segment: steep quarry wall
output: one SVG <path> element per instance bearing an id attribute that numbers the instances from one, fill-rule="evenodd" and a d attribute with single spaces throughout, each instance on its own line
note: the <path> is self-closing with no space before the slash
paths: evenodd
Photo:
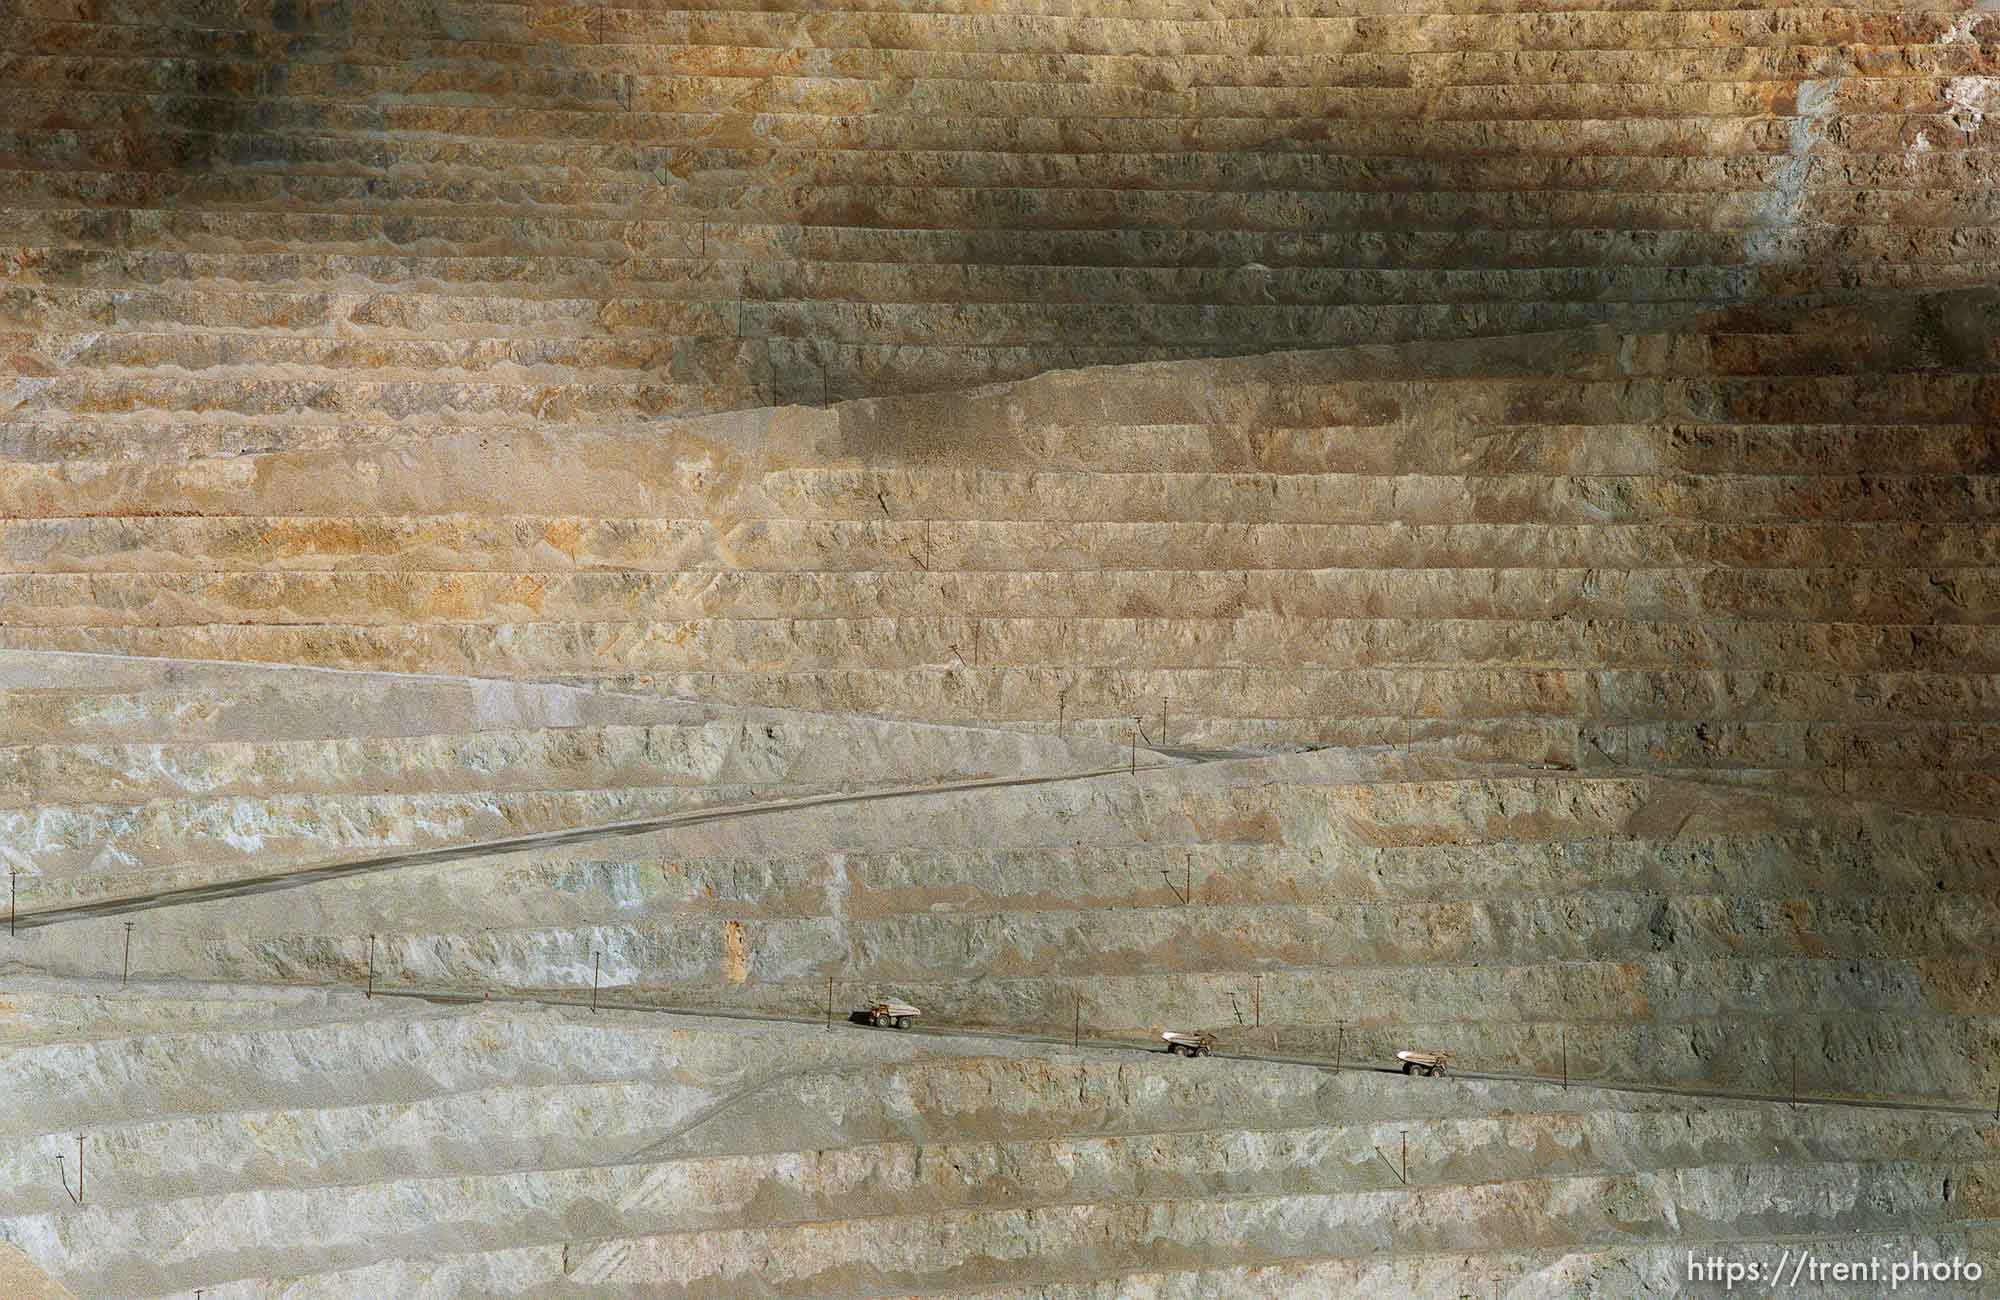
<path id="1" fill-rule="evenodd" d="M 226 755 L 234 815 L 255 825 L 279 802 L 305 827 L 357 825 L 352 775 L 282 738 L 396 689 L 381 675 L 18 652 L 6 655 L 9 758 L 99 799 L 69 811 L 69 835 L 25 854 L 31 905 L 0 966 L 0 1081 L 18 1101 L 0 1123 L 0 1234 L 82 1295 L 225 1294 L 813 1295 L 1045 1287 L 1059 1294 L 1406 1294 L 1623 1295 L 1682 1290 L 1687 1249 L 1744 1253 L 1783 1246 L 1987 1258 L 2000 1240 L 1988 1096 L 2000 1082 L 2000 1004 L 1993 992 L 2000 834 L 1992 820 L 1633 773 L 1549 771 L 1377 746 L 1277 755 L 1140 751 L 1135 772 L 796 812 L 426 862 L 285 888 L 286 844 L 248 855 L 156 791 Z M 469 782 L 475 741 L 514 743 L 533 707 L 574 711 L 534 736 L 561 741 L 569 766 L 499 763 L 483 786 L 498 807 L 514 781 L 604 780 L 619 718 L 663 702 L 571 686 L 406 679 L 430 704 L 370 725 L 381 779 L 408 788 Z M 1015 745 L 1021 769 L 1070 761 L 1058 738 L 937 727 L 940 771 Z M 120 868 L 118 831 L 135 815 L 186 828 L 154 872 Z M 1136 1054 L 1163 1024 L 1214 1029 L 1237 1060 Z M 848 1011 L 882 994 L 915 998 L 934 1034 L 849 1026 Z M 1401 1080 L 1378 1071 L 1410 1043 L 1449 1047 L 1465 1081 Z M 130 890 L 278 871 L 245 896 L 133 897 Z M 55 1179 L 78 1134 L 89 1142 L 90 1202 L 78 1208 Z M 43 924 L 50 893 L 95 884 L 105 913 Z M 466 834 L 417 819 L 383 826 L 376 850 Z M 189 718 L 239 735 L 226 745 L 161 741 Z M 822 736 L 897 725 L 822 719 Z M 1825 1105 L 1896 1099 L 1903 1110 Z"/>
<path id="2" fill-rule="evenodd" d="M 1110 744 L 1005 731 L 697 704 L 664 697 L 497 680 L 361 674 L 89 656 L 0 653 L 8 720 L 0 734 L 0 863 L 29 877 L 30 908 L 46 908 L 257 877 L 355 859 L 735 808 L 963 783 L 992 784 L 1125 767 L 1128 753 Z"/>
<path id="3" fill-rule="evenodd" d="M 2000 297 L 1965 291 L 1831 306 L 1735 309 L 1643 334 L 1607 329 L 1454 345 L 1377 346 L 1076 372 L 966 393 L 738 413 L 609 429 L 510 425 L 240 455 L 144 445 L 65 455 L 52 446 L 0 468 L 0 587 L 12 612 L 0 646 L 614 683 L 699 699 L 1065 732 L 1152 744 L 1434 744 L 1455 753 L 1580 768 L 1735 771 L 1950 809 L 1994 796 L 2000 476 Z"/>
<path id="4" fill-rule="evenodd" d="M 1190 4 L 695 5 L 267 0 L 246 4 L 16 0 L 0 28 L 1 145 L 7 434 L 60 426 L 72 438 L 162 419 L 233 447 L 260 448 L 296 422 L 450 423 L 467 416 L 608 420 L 951 388 L 1081 365 L 1390 339 L 1535 332 L 1801 293 L 1989 283 L 2000 256 L 1991 176 L 1997 16 L 1977 0 L 1790 6 L 1671 3 L 1570 10 L 1541 4 Z"/>
<path id="5" fill-rule="evenodd" d="M 79 1295 L 225 1294 L 800 1295 L 930 1292 L 1201 1295 L 1412 1294 L 1633 1294 L 1678 1289 L 1687 1248 L 1736 1252 L 1793 1246 L 1991 1257 L 1992 1151 L 1971 1128 L 1876 1111 L 1800 1118 L 1783 1108 L 1598 1094 L 1500 1082 L 1418 1087 L 1376 1076 L 1254 1063 L 1200 1067 L 1085 1048 L 1022 1060 L 975 1040 L 702 1024 L 664 1017 L 431 1009 L 365 1012 L 359 994 L 236 1002 L 234 1020 L 100 1040 L 18 1042 L 0 1065 L 17 1089 L 60 1077 L 70 1089 L 8 1122 L 15 1133 L 115 1113 L 126 1121 L 97 1139 L 94 1206 L 80 1214 L 44 1170 L 66 1134 L 0 1145 L 0 1228 L 35 1257 L 54 1259 Z M 32 989 L 21 1007 L 49 1013 L 61 995 Z"/>
<path id="6" fill-rule="evenodd" d="M 1166 1024 L 1203 1024 L 1257 1050 L 1378 1058 L 1413 1040 L 1445 1041 L 1481 1068 L 1612 1077 L 1668 1084 L 1982 1098 L 2000 1082 L 2000 1007 L 1993 998 L 2000 829 L 1977 808 L 1917 815 L 1856 797 L 1786 796 L 1641 772 L 1556 773 L 1377 748 L 1169 763 L 1149 749 L 1138 771 L 780 811 L 610 838 L 581 834 L 540 845 L 400 864 L 395 855 L 525 830 L 589 828 L 593 808 L 513 794 L 570 781 L 597 789 L 593 758 L 623 744 L 616 728 L 553 731 L 575 762 L 544 770 L 518 755 L 481 782 L 456 743 L 423 734 L 378 743 L 400 761 L 358 788 L 349 772 L 297 762 L 286 743 L 243 745 L 239 788 L 198 801 L 138 789 L 92 790 L 80 766 L 66 785 L 78 802 L 44 808 L 9 856 L 25 875 L 29 928 L 9 942 L 26 968 L 83 979 L 121 969 L 123 921 L 136 921 L 136 977 L 361 984 L 369 977 L 464 993 L 603 988 L 647 1004 L 822 1017 L 831 991 L 841 1009 L 879 992 L 917 1000 L 943 1023 L 1005 1030 L 1071 1028 L 1136 1042 Z M 39 924 L 42 911 L 303 870 L 346 857 L 381 863 L 379 870 L 309 887 Z M 937 730 L 967 756 L 931 760 L 941 780 L 983 763 L 992 776 L 1102 772 L 1101 750 L 1029 752 L 998 773 L 979 747 L 1029 741 L 1016 733 Z M 61 762 L 90 754 L 98 771 L 170 772 L 206 747 L 115 749 L 45 740 L 7 752 Z M 745 807 L 789 793 L 718 786 L 659 790 L 660 774 L 613 779 L 602 796 L 656 797 L 663 807 Z M 468 788 L 450 803 L 424 790 L 446 780 Z M 855 778 L 870 773 L 866 750 L 853 746 Z"/>
<path id="7" fill-rule="evenodd" d="M 1686 1255 L 2000 1259 L 2000 249 L 1995 226 L 2000 11 L 1983 0 L 1801 7 L 1477 2 L 862 4 L 461 3 L 457 0 L 14 0 L 0 25 L 0 867 L 0 1293 L 121 1297 L 910 1295 L 1592 1297 L 1699 1294 Z M 850 1015 L 886 995 L 924 1007 L 914 1032 L 867 1029 Z M 1215 1031 L 1223 1053 L 1196 1062 L 1153 1051 L 1163 1027 Z M 1453 1052 L 1453 1079 L 1390 1077 L 1407 1047 Z"/>

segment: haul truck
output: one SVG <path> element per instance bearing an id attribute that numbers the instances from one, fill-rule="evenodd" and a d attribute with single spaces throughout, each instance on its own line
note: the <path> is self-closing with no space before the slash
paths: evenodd
<path id="1" fill-rule="evenodd" d="M 1449 1060 L 1449 1054 L 1414 1051 L 1400 1051 L 1396 1054 L 1405 1075 L 1444 1076 Z"/>
<path id="2" fill-rule="evenodd" d="M 911 1028 L 913 1020 L 922 1013 L 920 1009 L 910 1004 L 894 1000 L 874 1002 L 868 1009 L 869 1023 L 877 1027 L 891 1027 L 905 1030 Z"/>
<path id="3" fill-rule="evenodd" d="M 1169 1030 L 1162 1033 L 1161 1037 L 1167 1044 L 1167 1052 L 1188 1057 L 1196 1057 L 1210 1054 L 1217 1041 L 1214 1035 L 1204 1032 L 1189 1033 Z"/>

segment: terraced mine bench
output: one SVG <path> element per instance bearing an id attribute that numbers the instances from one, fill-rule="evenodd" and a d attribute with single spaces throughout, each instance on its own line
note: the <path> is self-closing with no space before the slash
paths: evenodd
<path id="1" fill-rule="evenodd" d="M 1820 6 L 1564 0 L 994 0 L 585 3 L 17 0 L 0 34 L 0 847 L 29 922 L 0 945 L 0 1239 L 79 1296 L 756 1295 L 1674 1295 L 1691 1251 L 1912 1249 L 2000 1261 L 2000 971 L 2000 531 L 1999 12 L 1974 0 L 1841 0 Z M 921 999 L 930 1033 L 832 1033 L 834 983 Z M 1157 1062 L 1153 1022 L 1224 1025 L 1240 997 L 1257 1010 L 1206 1068 Z M 1421 1040 L 1481 1065 L 1437 1089 L 1311 1060 L 1383 1061 Z M 53 1162 L 88 1136 L 90 1204 L 74 1203 Z M 375 967 L 449 1000 L 367 995 Z M 1785 1090 L 1916 1109 L 1772 1105 Z M 1550 1086 L 1576 1072 L 1685 1093 Z M 330 861 L 373 865 L 310 885 L 281 878 Z"/>

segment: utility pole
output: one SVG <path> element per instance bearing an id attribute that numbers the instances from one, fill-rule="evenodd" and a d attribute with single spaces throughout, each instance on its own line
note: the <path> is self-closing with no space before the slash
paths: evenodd
<path id="1" fill-rule="evenodd" d="M 80 1132 L 77 1136 L 78 1160 L 78 1178 L 77 1201 L 79 1206 L 84 1205 L 84 1178 L 85 1174 L 84 1161 L 84 1150 L 85 1136 Z"/>
<path id="2" fill-rule="evenodd" d="M 830 1032 L 833 1010 L 834 993 L 833 988 L 834 984 L 833 975 L 828 975 L 827 980 L 827 996 L 825 1029 Z"/>
<path id="3" fill-rule="evenodd" d="M 1138 746 L 1139 726 L 1140 719 L 1135 716 L 1131 740 L 1131 769 L 1132 775 L 1136 776 L 1136 755 Z"/>
<path id="4" fill-rule="evenodd" d="M 591 1001 L 591 1012 L 596 1013 L 597 1009 L 600 957 L 597 952 L 593 950 L 593 981 Z"/>
<path id="5" fill-rule="evenodd" d="M 1066 738 L 1066 688 L 1058 691 L 1058 703 L 1059 711 L 1058 732 L 1059 740 Z"/>
<path id="6" fill-rule="evenodd" d="M 1402 1130 L 1402 1159 L 1400 1169 L 1396 1162 L 1391 1162 L 1378 1146 L 1372 1146 L 1372 1149 L 1382 1163 L 1389 1167 L 1392 1173 L 1397 1174 L 1400 1183 L 1407 1184 L 1407 1130 Z"/>
<path id="7" fill-rule="evenodd" d="M 1337 1033 L 1335 1063 L 1335 1070 L 1341 1069 L 1341 1065 L 1344 1045 L 1344 1034 L 1345 1022 L 1343 1018 L 1337 1021 Z"/>
<path id="8" fill-rule="evenodd" d="M 1186 852 L 1186 889 L 1184 895 L 1184 906 L 1192 902 L 1192 855 L 1191 850 Z"/>
<path id="9" fill-rule="evenodd" d="M 369 938 L 367 986 L 365 996 L 372 1000 L 372 989 L 374 974 L 374 959 L 376 940 L 376 936 L 372 933 Z"/>
<path id="10" fill-rule="evenodd" d="M 1080 1048 L 1080 1014 L 1081 1000 L 1080 992 L 1075 994 L 1075 1009 L 1073 1025 L 1073 1049 Z"/>
<path id="11" fill-rule="evenodd" d="M 1566 1026 L 1562 1026 L 1561 1031 L 1562 1065 L 1562 1087 L 1566 1090 L 1568 1086 L 1566 1041 Z"/>
<path id="12" fill-rule="evenodd" d="M 1167 742 L 1168 694 L 1163 694 L 1161 710 L 1160 743 L 1164 748 Z"/>
<path id="13" fill-rule="evenodd" d="M 18 869 L 10 866 L 9 870 L 10 892 L 9 926 L 10 938 L 16 934 L 17 898 L 17 885 Z"/>
<path id="14" fill-rule="evenodd" d="M 1254 977 L 1253 998 L 1253 1013 L 1254 1017 L 1253 1028 L 1261 1028 L 1261 990 L 1263 977 L 1261 972 Z"/>
<path id="15" fill-rule="evenodd" d="M 124 922 L 124 948 L 121 978 L 121 988 L 129 985 L 130 952 L 132 935 L 135 922 L 128 920 Z"/>

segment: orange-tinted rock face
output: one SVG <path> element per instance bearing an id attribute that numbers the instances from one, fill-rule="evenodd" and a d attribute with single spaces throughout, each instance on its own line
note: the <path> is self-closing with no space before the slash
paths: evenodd
<path id="1" fill-rule="evenodd" d="M 699 697 L 963 723 L 1064 724 L 1123 743 L 1135 715 L 1190 744 L 1425 744 L 1537 762 L 1756 773 L 1949 808 L 1986 797 L 1993 776 L 1995 642 L 2000 369 L 1993 294 L 1956 291 L 1814 305 L 1771 303 L 1704 313 L 1672 328 L 1344 349 L 1075 372 L 968 392 L 572 429 L 461 407 L 459 423 L 286 425 L 298 443 L 228 455 L 221 423 L 176 446 L 169 426 L 79 457 L 28 438 L 0 476 L 0 586 L 10 608 L 5 645 L 485 675 L 612 680 Z"/>
<path id="2" fill-rule="evenodd" d="M 1994 4 L 1952 0 L 1826 8 L 1591 0 L 936 0 L 876 7 L 431 0 L 13 0 L 0 24 L 0 858 L 28 911 L 0 952 L 0 1238 L 80 1294 L 894 1294 L 998 1287 L 1057 1295 L 1673 1295 L 1690 1250 L 1862 1256 L 1885 1240 L 1994 1260 L 1992 1145 L 1971 1127 L 2000 1087 L 2000 897 L 2000 273 Z M 920 1034 L 840 1024 L 876 995 L 921 1005 Z M 1158 1052 L 1162 1028 L 1220 1032 L 1224 1054 L 1193 1062 Z M 1453 1079 L 1390 1077 L 1402 1048 L 1449 1050 Z M 49 1166 L 91 1148 L 90 1207 Z"/>
<path id="3" fill-rule="evenodd" d="M 1327 6 L 1273 18 L 1251 5 L 1077 12 L 663 12 L 575 7 L 249 5 L 197 16 L 166 6 L 81 15 L 48 4 L 17 7 L 6 31 L 10 184 L 0 234 L 18 275 L 5 314 L 51 336 L 12 373 L 33 376 L 57 353 L 70 381 L 15 394 L 14 418 L 354 412 L 401 421 L 460 418 L 473 409 L 585 421 L 948 388 L 1080 364 L 1560 328 L 1777 294 L 1984 282 L 1997 262 L 1990 169 L 1996 22 L 1968 1 L 1929 8 L 1437 13 Z M 353 385 L 395 379 L 398 391 L 362 397 Z M 316 384 L 274 387 L 276 366 Z"/>

